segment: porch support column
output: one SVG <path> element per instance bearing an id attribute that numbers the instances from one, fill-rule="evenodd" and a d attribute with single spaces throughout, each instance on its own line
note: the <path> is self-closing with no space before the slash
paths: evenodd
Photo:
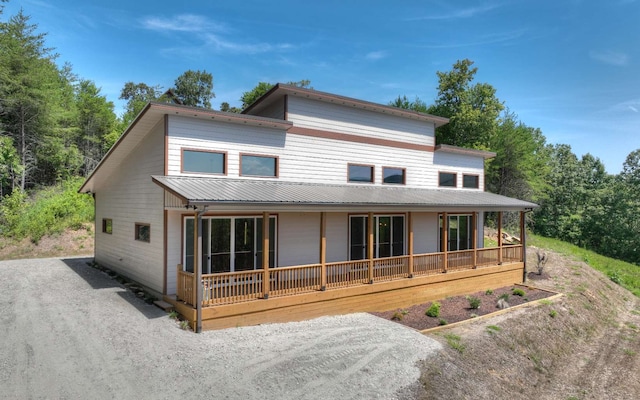
<path id="1" fill-rule="evenodd" d="M 477 247 L 478 239 L 477 241 L 478 231 L 478 225 L 477 227 L 478 221 L 478 213 L 473 211 L 472 216 L 472 223 L 473 227 L 472 232 L 472 237 L 473 259 L 473 265 L 472 265 L 474 269 L 477 268 Z"/>
<path id="2" fill-rule="evenodd" d="M 192 299 L 196 304 L 193 305 L 197 307 L 197 273 L 200 260 L 198 256 L 199 252 L 199 248 L 198 231 L 199 233 L 198 224 L 198 213 L 197 210 L 194 214 L 194 228 L 193 226 L 194 233 L 193 238 L 194 236 L 194 247 L 193 266 L 193 270 L 194 278 L 192 282 L 193 283 L 192 288 Z"/>
<path id="3" fill-rule="evenodd" d="M 371 211 L 368 214 L 368 230 L 367 228 L 368 236 L 368 249 L 369 271 L 369 283 L 372 284 L 374 280 L 374 236 L 373 232 L 374 226 L 374 215 Z"/>
<path id="4" fill-rule="evenodd" d="M 319 256 L 321 267 L 321 290 L 324 291 L 326 290 L 327 281 L 326 260 L 326 212 L 320 212 L 320 256 Z"/>
<path id="5" fill-rule="evenodd" d="M 408 251 L 409 255 L 408 276 L 410 278 L 412 278 L 414 273 L 414 237 L 412 212 L 408 212 Z"/>
<path id="6" fill-rule="evenodd" d="M 523 264 L 523 282 L 526 282 L 527 278 L 526 257 L 526 228 L 525 219 L 526 215 L 524 211 L 520 211 L 520 240 L 522 248 L 521 249 L 521 261 Z"/>
<path id="7" fill-rule="evenodd" d="M 448 268 L 448 216 L 446 212 L 443 212 L 442 215 L 443 224 L 442 225 L 442 246 L 441 250 L 443 253 L 443 273 L 446 273 Z"/>
<path id="8" fill-rule="evenodd" d="M 269 296 L 270 282 L 269 259 L 270 254 L 269 249 L 270 240 L 269 235 L 270 216 L 268 212 L 263 212 L 262 235 L 263 240 L 262 247 L 262 266 L 264 271 L 263 282 L 263 298 L 267 300 Z"/>
<path id="9" fill-rule="evenodd" d="M 499 250 L 498 259 L 498 264 L 502 266 L 503 260 L 503 247 L 502 228 L 502 224 L 503 214 L 501 210 L 499 213 L 498 211 L 498 246 Z"/>
<path id="10" fill-rule="evenodd" d="M 206 205 L 201 211 L 197 211 L 195 215 L 195 228 L 197 232 L 195 236 L 196 243 L 195 244 L 194 264 L 195 280 L 194 278 L 195 288 L 196 312 L 196 322 L 195 333 L 201 333 L 202 329 L 202 311 L 203 293 L 202 270 L 202 253 L 200 249 L 202 249 L 202 216 L 206 211 Z"/>

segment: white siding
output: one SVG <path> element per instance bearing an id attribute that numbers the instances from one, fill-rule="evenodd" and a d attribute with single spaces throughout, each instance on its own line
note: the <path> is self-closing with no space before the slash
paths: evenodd
<path id="1" fill-rule="evenodd" d="M 349 107 L 308 99 L 290 96 L 287 107 L 288 120 L 294 122 L 295 126 L 357 135 L 367 137 L 399 141 L 423 145 L 435 145 L 434 131 L 435 127 L 433 123 L 405 118 Z"/>
<path id="2" fill-rule="evenodd" d="M 348 230 L 348 225 L 349 219 L 347 213 L 327 213 L 327 224 L 326 228 L 327 244 L 326 262 L 336 262 L 348 260 L 349 243 Z"/>
<path id="3" fill-rule="evenodd" d="M 457 172 L 457 189 L 463 189 L 463 175 L 466 174 L 479 176 L 479 186 L 478 190 L 483 191 L 484 189 L 484 160 L 482 157 L 450 153 L 439 151 L 434 153 L 433 163 L 435 168 L 439 171 L 446 172 Z M 470 189 L 464 188 L 464 190 L 476 190 L 474 189 Z"/>
<path id="4" fill-rule="evenodd" d="M 309 264 L 319 263 L 320 239 L 320 213 L 280 213 L 278 216 L 278 266 L 289 266 Z"/>
<path id="5" fill-rule="evenodd" d="M 413 220 L 414 238 L 414 254 L 418 254 L 438 252 L 439 251 L 438 234 L 438 229 L 439 225 L 437 213 L 412 213 Z"/>
<path id="6" fill-rule="evenodd" d="M 116 271 L 160 293 L 163 289 L 164 195 L 163 190 L 151 181 L 151 175 L 164 173 L 164 133 L 162 121 L 160 122 L 110 177 L 108 181 L 96 190 L 96 239 L 95 258 L 98 263 Z M 134 240 L 135 222 L 150 224 L 150 243 Z M 113 222 L 113 234 L 101 233 L 102 218 L 110 218 Z"/>
<path id="7" fill-rule="evenodd" d="M 167 294 L 176 294 L 177 272 L 177 265 L 182 263 L 182 216 L 183 212 L 169 211 L 167 218 L 167 290 Z"/>

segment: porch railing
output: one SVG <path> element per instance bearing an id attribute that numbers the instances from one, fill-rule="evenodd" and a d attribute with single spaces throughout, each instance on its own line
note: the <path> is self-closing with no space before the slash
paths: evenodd
<path id="1" fill-rule="evenodd" d="M 269 297 L 287 296 L 321 290 L 351 287 L 376 282 L 409 278 L 410 272 L 411 256 L 405 256 L 326 263 L 324 266 L 326 275 L 325 287 L 323 289 L 323 264 L 314 264 L 298 266 L 271 268 L 268 272 L 268 289 Z M 430 275 L 453 271 L 461 271 L 505 263 L 522 261 L 523 250 L 521 244 L 501 247 L 413 255 L 413 276 Z M 203 305 L 210 306 L 243 302 L 264 298 L 264 287 L 265 271 L 260 269 L 248 271 L 208 274 L 202 275 Z M 177 298 L 191 305 L 195 305 L 195 279 L 193 273 L 182 271 L 182 266 L 178 264 Z M 445 258 L 448 262 L 445 268 Z"/>

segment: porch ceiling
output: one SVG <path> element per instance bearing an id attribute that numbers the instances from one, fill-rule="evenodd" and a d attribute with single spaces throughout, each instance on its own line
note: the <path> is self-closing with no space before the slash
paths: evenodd
<path id="1" fill-rule="evenodd" d="M 298 210 L 315 209 L 375 211 L 379 209 L 395 209 L 409 211 L 447 211 L 470 210 L 495 211 L 518 211 L 536 208 L 536 204 L 482 191 L 454 189 L 444 190 L 366 185 L 339 185 L 277 181 L 271 180 L 168 176 L 152 176 L 154 182 L 182 200 L 185 206 L 214 206 L 218 209 L 256 208 L 257 206 L 266 211 L 275 210 L 294 209 Z"/>

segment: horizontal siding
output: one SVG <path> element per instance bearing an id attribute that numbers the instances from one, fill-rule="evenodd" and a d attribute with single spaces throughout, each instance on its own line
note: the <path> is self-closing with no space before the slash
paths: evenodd
<path id="1" fill-rule="evenodd" d="M 320 213 L 280 213 L 278 220 L 278 266 L 290 266 L 297 265 L 314 264 L 319 262 L 320 238 Z"/>
<path id="2" fill-rule="evenodd" d="M 434 153 L 433 161 L 434 167 L 437 171 L 450 172 L 457 172 L 457 188 L 463 189 L 463 175 L 466 174 L 479 176 L 479 187 L 477 190 L 484 191 L 484 159 L 481 157 L 476 157 L 468 155 L 448 153 L 438 151 Z M 465 188 L 464 190 L 474 190 Z"/>
<path id="3" fill-rule="evenodd" d="M 182 263 L 182 216 L 183 212 L 169 211 L 167 218 L 167 263 L 166 267 L 167 271 L 167 294 L 176 294 L 177 272 L 177 265 Z"/>
<path id="4" fill-rule="evenodd" d="M 151 175 L 162 174 L 164 170 L 164 131 L 162 121 L 153 129 L 141 143 L 119 166 L 106 183 L 96 189 L 96 241 L 95 256 L 98 263 L 116 271 L 158 292 L 163 293 L 164 201 L 163 190 L 151 181 Z M 134 241 L 135 222 L 150 224 L 150 243 Z M 101 232 L 102 218 L 112 218 L 113 234 L 108 234 Z"/>
<path id="5" fill-rule="evenodd" d="M 434 131 L 435 127 L 433 123 L 394 116 L 360 109 L 322 102 L 314 100 L 290 96 L 287 106 L 287 120 L 294 122 L 295 126 L 357 135 L 367 137 L 399 141 L 423 145 L 435 145 Z"/>
<path id="6" fill-rule="evenodd" d="M 438 243 L 438 228 L 439 226 L 437 213 L 413 213 L 412 216 L 413 220 L 414 240 L 414 253 L 418 254 L 425 253 L 439 252 Z"/>

